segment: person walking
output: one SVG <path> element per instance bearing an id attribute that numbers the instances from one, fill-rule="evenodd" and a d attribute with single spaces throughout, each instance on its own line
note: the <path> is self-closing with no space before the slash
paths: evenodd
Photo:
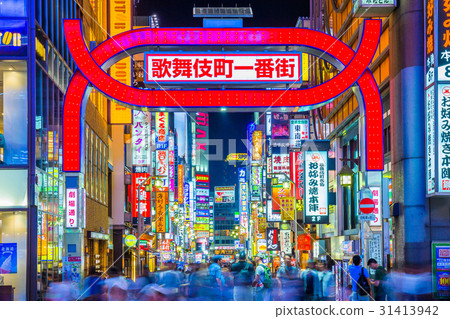
<path id="1" fill-rule="evenodd" d="M 374 280 L 370 280 L 370 281 L 374 287 L 374 295 L 375 301 L 386 301 L 386 295 L 387 297 L 386 288 L 386 279 L 387 273 L 385 269 L 383 267 L 379 265 L 375 259 L 371 258 L 372 259 L 369 259 L 367 264 L 369 268 L 374 269 L 375 273 Z"/>
<path id="2" fill-rule="evenodd" d="M 318 266 L 318 274 L 320 285 L 320 291 L 319 300 L 326 301 L 335 301 L 336 293 L 335 276 L 330 270 L 331 267 L 328 267 L 326 262 L 321 262 Z"/>
<path id="3" fill-rule="evenodd" d="M 302 289 L 303 285 L 301 281 L 301 271 L 297 267 L 293 266 L 292 267 L 291 258 L 289 255 L 285 255 L 284 260 L 284 264 L 280 267 L 278 272 L 278 276 L 281 281 L 283 292 L 282 296 L 282 300 L 287 301 L 300 301 L 303 297 L 303 293 Z"/>
<path id="4" fill-rule="evenodd" d="M 211 296 L 213 300 L 217 301 L 221 301 L 222 299 L 222 293 L 225 285 L 225 281 L 223 276 L 222 274 L 221 263 L 222 257 L 218 255 L 213 257 L 213 262 L 209 267 L 208 269 L 210 278 L 211 278 L 211 284 L 213 288 L 213 292 Z"/>
<path id="5" fill-rule="evenodd" d="M 316 269 L 316 264 L 313 260 L 309 260 L 306 270 L 302 272 L 301 276 L 303 281 L 304 287 L 305 301 L 315 301 L 319 299 L 320 291 L 320 284 L 318 275 Z"/>
<path id="6" fill-rule="evenodd" d="M 271 283 L 272 279 L 271 272 L 270 268 L 263 264 L 264 254 L 258 253 L 255 257 L 256 264 L 257 266 L 255 272 L 255 278 L 252 284 L 254 291 L 254 301 L 265 301 L 270 299 L 268 295 L 269 295 L 268 291 L 271 287 Z"/>
<path id="7" fill-rule="evenodd" d="M 367 270 L 361 264 L 361 257 L 358 255 L 354 255 L 350 264 L 349 265 L 348 269 L 350 276 L 352 279 L 352 290 L 351 301 L 370 301 L 370 283 L 369 274 Z"/>
<path id="8" fill-rule="evenodd" d="M 246 255 L 244 250 L 239 253 L 239 261 L 231 266 L 231 271 L 234 277 L 234 301 L 252 301 L 252 279 L 254 276 L 255 271 L 253 265 L 246 261 Z"/>

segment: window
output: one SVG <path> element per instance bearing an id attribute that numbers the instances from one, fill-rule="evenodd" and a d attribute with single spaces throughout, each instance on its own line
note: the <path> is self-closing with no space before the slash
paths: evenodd
<path id="1" fill-rule="evenodd" d="M 5 165 L 28 165 L 28 147 L 27 138 L 28 134 L 27 125 L 28 106 L 27 85 L 27 67 L 26 62 L 18 61 L 0 61 L 0 166 Z"/>

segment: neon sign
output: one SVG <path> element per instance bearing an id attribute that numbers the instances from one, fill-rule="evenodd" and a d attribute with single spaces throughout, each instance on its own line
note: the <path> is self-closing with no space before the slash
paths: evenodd
<path id="1" fill-rule="evenodd" d="M 121 33 L 105 41 L 90 52 L 84 43 L 80 20 L 64 20 L 65 35 L 69 49 L 78 67 L 67 90 L 64 108 L 63 131 L 63 165 L 64 171 L 80 171 L 81 150 L 80 139 L 82 132 L 81 118 L 85 110 L 85 98 L 90 91 L 89 84 L 119 103 L 130 105 L 134 108 L 158 108 L 163 107 L 180 108 L 217 108 L 225 106 L 230 108 L 269 107 L 297 107 L 301 110 L 307 110 L 318 107 L 338 96 L 357 83 L 366 116 L 367 170 L 382 170 L 384 165 L 383 140 L 382 105 L 376 82 L 368 67 L 372 60 L 377 48 L 381 32 L 381 20 L 364 20 L 364 33 L 356 53 L 343 42 L 327 34 L 313 30 L 297 28 L 237 29 L 204 28 L 194 29 L 160 29 L 142 28 Z M 294 45 L 310 49 L 313 54 L 327 53 L 325 59 L 343 71 L 330 80 L 318 86 L 300 90 L 261 90 L 255 89 L 233 90 L 152 90 L 130 87 L 111 78 L 104 70 L 120 59 L 120 52 L 150 45 L 166 46 L 173 45 L 218 45 L 222 46 L 239 45 L 272 45 L 279 46 Z"/>
<path id="2" fill-rule="evenodd" d="M 146 83 L 161 82 L 295 82 L 301 79 L 301 58 L 300 54 L 260 54 L 229 54 L 225 55 L 221 54 L 146 54 L 145 58 L 146 66 Z"/>

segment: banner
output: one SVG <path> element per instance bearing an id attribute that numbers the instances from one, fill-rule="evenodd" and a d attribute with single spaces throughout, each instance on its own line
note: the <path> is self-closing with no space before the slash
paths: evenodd
<path id="1" fill-rule="evenodd" d="M 138 224 L 138 207 L 139 205 L 140 213 L 144 219 L 144 224 L 151 225 L 151 207 L 150 192 L 145 192 L 145 184 L 138 190 L 139 185 L 142 183 L 150 176 L 149 173 L 132 173 L 132 206 L 133 204 L 132 213 L 132 220 L 133 224 Z M 138 200 L 138 196 L 140 201 L 140 206 Z M 138 195 L 140 191 L 140 197 Z"/>
<path id="2" fill-rule="evenodd" d="M 239 194 L 240 198 L 239 208 L 240 216 L 240 234 L 247 234 L 248 224 L 248 188 L 247 183 L 240 183 L 240 190 Z"/>
<path id="3" fill-rule="evenodd" d="M 66 191 L 66 228 L 77 228 L 78 226 L 78 204 L 79 206 L 78 189 L 76 188 L 67 188 Z"/>
<path id="4" fill-rule="evenodd" d="M 109 5 L 110 35 L 111 37 L 128 30 L 131 30 L 132 14 L 132 6 L 131 1 L 115 0 L 111 0 Z M 131 78 L 132 70 L 131 57 L 127 57 L 110 66 L 110 76 L 121 83 L 131 86 L 132 82 Z M 110 124 L 132 124 L 132 109 L 111 101 L 109 118 Z"/>
<path id="5" fill-rule="evenodd" d="M 291 236 L 291 231 L 290 229 L 288 230 L 281 230 L 280 233 L 280 250 L 286 254 L 290 254 L 292 253 Z"/>
<path id="6" fill-rule="evenodd" d="M 305 140 L 310 138 L 309 131 L 309 119 L 291 119 L 290 122 L 290 148 L 300 148 L 301 146 L 301 140 Z"/>
<path id="7" fill-rule="evenodd" d="M 295 218 L 295 198 L 293 197 L 282 197 L 281 199 L 280 197 L 281 213 L 281 219 L 284 220 L 294 220 Z"/>
<path id="8" fill-rule="evenodd" d="M 155 216 L 156 232 L 159 233 L 163 233 L 168 232 L 168 225 L 166 221 L 167 216 L 168 194 L 167 192 L 156 192 L 155 209 Z"/>
<path id="9" fill-rule="evenodd" d="M 150 150 L 151 144 L 151 116 L 149 112 L 145 112 L 134 110 L 133 113 L 132 140 L 132 165 L 138 165 L 147 166 L 151 165 L 151 154 Z"/>
<path id="10" fill-rule="evenodd" d="M 278 233 L 278 229 L 276 228 L 267 228 L 266 232 L 267 248 L 268 251 L 277 251 L 279 250 Z"/>
<path id="11" fill-rule="evenodd" d="M 230 203 L 234 203 L 235 201 L 235 187 L 233 186 L 217 186 L 219 187 L 215 187 L 214 191 L 215 195 L 215 203 L 223 203 L 221 204 Z"/>
<path id="12" fill-rule="evenodd" d="M 328 159 L 328 152 L 324 151 L 304 151 L 305 161 L 304 159 L 305 171 L 304 218 L 304 224 L 328 224 L 329 215 L 328 206 L 328 169 L 327 165 Z"/>
<path id="13" fill-rule="evenodd" d="M 145 79 L 145 83 L 153 83 L 155 80 L 159 82 L 239 82 L 280 82 L 284 83 L 289 82 L 296 82 L 301 83 L 301 54 L 276 53 L 242 54 L 217 54 L 213 53 L 203 54 L 191 54 L 187 53 L 161 54 L 151 53 L 145 55 L 146 74 Z"/>
<path id="14" fill-rule="evenodd" d="M 253 161 L 261 161 L 262 159 L 262 132 L 260 131 L 254 131 L 252 141 L 253 141 L 252 158 Z"/>

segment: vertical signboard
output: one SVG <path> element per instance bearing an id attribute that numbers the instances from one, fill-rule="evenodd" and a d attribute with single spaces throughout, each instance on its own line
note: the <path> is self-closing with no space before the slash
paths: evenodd
<path id="1" fill-rule="evenodd" d="M 267 228 L 266 233 L 267 247 L 267 251 L 277 251 L 279 250 L 278 233 L 278 229 L 276 228 Z"/>
<path id="2" fill-rule="evenodd" d="M 435 174 L 435 159 L 436 161 L 435 152 L 435 87 L 434 85 L 426 90 L 426 100 L 425 104 L 426 110 L 425 114 L 426 116 L 426 167 L 427 189 L 427 194 L 434 193 L 436 185 Z"/>
<path id="3" fill-rule="evenodd" d="M 144 219 L 144 224 L 151 224 L 151 208 L 150 193 L 145 191 L 145 187 L 144 185 L 139 189 L 139 185 L 145 181 L 149 177 L 149 173 L 132 173 L 132 192 L 133 196 L 132 203 L 133 207 L 132 212 L 132 220 L 133 224 L 138 224 L 138 217 L 140 213 Z"/>
<path id="4" fill-rule="evenodd" d="M 244 183 L 246 180 L 246 168 L 242 167 L 240 167 L 238 168 L 239 176 L 239 183 Z"/>
<path id="5" fill-rule="evenodd" d="M 434 45 L 435 31 L 435 17 L 434 11 L 435 0 L 426 0 L 425 19 L 425 36 L 426 34 L 425 45 L 425 87 L 427 87 L 435 82 L 435 49 Z"/>
<path id="6" fill-rule="evenodd" d="M 135 165 L 149 166 L 151 163 L 151 154 L 150 150 L 151 138 L 151 116 L 149 112 L 145 112 L 134 110 L 133 113 L 132 141 L 132 164 Z"/>
<path id="7" fill-rule="evenodd" d="M 262 169 L 261 167 L 253 166 L 251 169 L 252 174 L 251 175 L 251 201 L 256 201 L 261 200 L 262 173 Z"/>
<path id="8" fill-rule="evenodd" d="M 155 209 L 155 218 L 156 232 L 159 233 L 164 233 L 168 231 L 168 224 L 166 221 L 167 216 L 168 194 L 167 192 L 156 192 Z"/>
<path id="9" fill-rule="evenodd" d="M 184 176 L 184 166 L 185 165 L 181 164 L 179 165 L 178 166 L 178 202 L 180 206 L 181 204 L 182 206 L 184 197 L 183 194 Z"/>
<path id="10" fill-rule="evenodd" d="M 110 30 L 110 36 L 114 36 L 125 31 L 131 30 L 132 12 L 132 4 L 130 0 L 111 0 L 109 8 Z M 131 79 L 132 70 L 131 57 L 126 57 L 111 66 L 110 71 L 111 77 L 120 82 L 129 86 L 132 84 Z M 111 101 L 110 110 L 110 117 L 109 115 L 110 124 L 132 124 L 132 111 L 131 109 Z"/>
<path id="11" fill-rule="evenodd" d="M 438 168 L 437 172 L 438 176 L 437 180 L 438 184 L 438 191 L 442 193 L 450 193 L 450 84 L 438 84 L 438 98 L 437 103 L 438 129 L 437 133 L 438 145 L 437 159 Z"/>
<path id="12" fill-rule="evenodd" d="M 290 122 L 290 148 L 300 148 L 301 146 L 301 140 L 305 140 L 310 138 L 309 129 L 309 119 L 291 119 Z"/>
<path id="13" fill-rule="evenodd" d="M 195 138 L 196 162 L 193 162 L 197 165 L 197 170 L 203 172 L 208 172 L 208 164 L 209 166 L 208 157 L 208 147 L 207 143 L 209 138 L 209 117 L 208 113 L 200 112 L 196 114 L 196 118 L 195 127 L 196 125 Z"/>
<path id="14" fill-rule="evenodd" d="M 285 230 L 281 230 L 280 233 L 280 243 L 281 245 L 280 250 L 286 254 L 291 254 L 292 250 L 291 239 L 291 230 L 289 229 Z"/>
<path id="15" fill-rule="evenodd" d="M 239 193 L 240 199 L 239 203 L 240 221 L 240 234 L 247 234 L 248 222 L 248 190 L 247 183 L 240 183 Z"/>
<path id="16" fill-rule="evenodd" d="M 76 188 L 67 188 L 66 191 L 66 228 L 77 228 L 78 226 L 78 189 Z"/>
<path id="17" fill-rule="evenodd" d="M 433 285 L 433 299 L 450 299 L 450 242 L 432 242 L 432 255 Z"/>
<path id="18" fill-rule="evenodd" d="M 253 134 L 252 143 L 253 141 L 252 160 L 255 161 L 261 161 L 262 159 L 262 132 L 260 131 L 254 131 Z"/>
<path id="19" fill-rule="evenodd" d="M 437 50 L 436 55 L 437 61 L 438 77 L 438 81 L 450 81 L 450 15 L 449 17 L 450 10 L 448 1 L 442 0 L 434 1 L 434 4 L 437 8 L 438 12 L 437 17 L 438 17 L 437 28 Z"/>
<path id="20" fill-rule="evenodd" d="M 383 264 L 383 253 L 382 238 L 382 234 L 378 232 L 376 234 L 374 231 L 373 238 L 369 240 L 368 247 L 369 258 L 373 258 L 374 259 L 381 265 Z"/>
<path id="21" fill-rule="evenodd" d="M 296 187 L 296 191 L 295 198 L 298 199 L 303 198 L 304 188 L 304 161 L 302 152 L 292 152 L 290 153 L 291 159 L 290 157 L 291 163 L 291 176 L 290 176 L 293 182 L 295 183 Z"/>
<path id="22" fill-rule="evenodd" d="M 184 198 L 185 212 L 186 214 L 185 219 L 186 221 L 190 221 L 190 190 L 189 183 L 187 182 L 185 182 L 183 187 L 184 191 Z"/>
<path id="23" fill-rule="evenodd" d="M 375 207 L 373 211 L 373 215 L 374 214 L 376 219 L 374 221 L 370 221 L 370 226 L 382 226 L 383 219 L 382 212 L 381 188 L 382 187 L 373 187 L 371 186 L 370 188 L 372 191 L 373 196 L 372 199 L 374 203 Z"/>
<path id="24" fill-rule="evenodd" d="M 304 158 L 305 178 L 304 211 L 304 224 L 328 224 L 328 175 L 327 160 L 328 162 L 328 152 L 324 151 L 315 151 L 309 150 L 304 152 L 305 160 Z"/>

